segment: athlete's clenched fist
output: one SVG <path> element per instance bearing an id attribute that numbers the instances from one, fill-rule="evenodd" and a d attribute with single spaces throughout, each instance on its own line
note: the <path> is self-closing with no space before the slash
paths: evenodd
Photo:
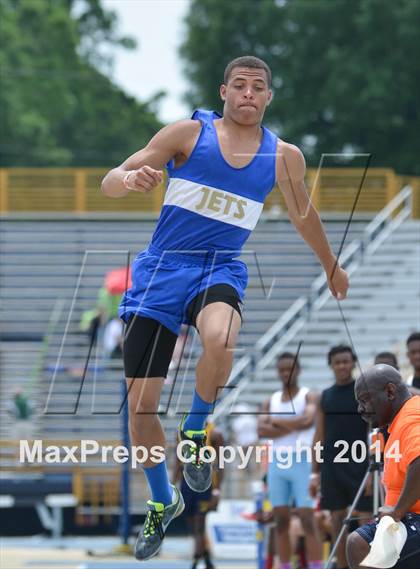
<path id="1" fill-rule="evenodd" d="M 154 169 L 146 165 L 138 169 L 127 172 L 124 177 L 124 185 L 127 190 L 147 193 L 151 191 L 163 181 L 163 171 Z"/>

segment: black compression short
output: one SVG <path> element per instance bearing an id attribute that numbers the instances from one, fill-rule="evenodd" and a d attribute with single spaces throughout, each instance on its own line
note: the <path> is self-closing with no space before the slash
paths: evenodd
<path id="1" fill-rule="evenodd" d="M 137 314 L 132 314 L 129 319 L 125 330 L 123 354 L 124 359 L 125 377 L 130 378 L 166 377 L 177 339 L 177 335 L 159 322 L 153 319 Z M 217 284 L 198 294 L 190 303 L 187 310 L 187 316 L 190 324 L 196 326 L 196 319 L 199 313 L 206 305 L 216 302 L 224 302 L 236 310 L 242 318 L 239 297 L 236 291 L 232 286 L 224 284 Z"/>
<path id="2" fill-rule="evenodd" d="M 187 310 L 187 315 L 190 323 L 196 327 L 196 319 L 200 311 L 209 304 L 216 302 L 223 302 L 229 305 L 237 311 L 242 319 L 242 314 L 240 306 L 241 302 L 237 292 L 232 286 L 225 284 L 216 284 L 206 289 L 197 295 L 190 303 Z"/>
<path id="3" fill-rule="evenodd" d="M 133 314 L 129 319 L 125 330 L 123 352 L 125 374 L 126 378 L 166 377 L 168 369 L 173 353 L 177 338 L 176 334 L 155 320 L 138 314 Z"/>

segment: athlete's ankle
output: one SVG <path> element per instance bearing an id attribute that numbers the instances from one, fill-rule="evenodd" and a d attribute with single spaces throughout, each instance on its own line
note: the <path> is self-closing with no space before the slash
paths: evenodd
<path id="1" fill-rule="evenodd" d="M 155 466 L 143 469 L 150 489 L 152 501 L 162 503 L 165 507 L 169 505 L 173 502 L 173 489 L 169 481 L 169 479 L 165 460 Z"/>
<path id="2" fill-rule="evenodd" d="M 183 426 L 183 431 L 185 432 L 189 430 L 198 431 L 203 430 L 204 428 L 209 414 L 212 410 L 214 406 L 214 402 L 210 402 L 203 400 L 195 389 L 191 409 L 184 421 Z"/>

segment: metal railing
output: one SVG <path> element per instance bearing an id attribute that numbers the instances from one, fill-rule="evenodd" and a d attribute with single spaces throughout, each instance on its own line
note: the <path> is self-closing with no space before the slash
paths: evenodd
<path id="1" fill-rule="evenodd" d="M 405 186 L 388 204 L 368 225 L 364 231 L 364 236 L 362 244 L 364 253 L 370 254 L 374 252 L 380 245 L 400 224 L 411 216 L 413 209 L 413 192 L 411 186 Z M 401 207 L 401 210 L 394 216 L 396 210 Z"/>
<path id="2" fill-rule="evenodd" d="M 225 414 L 228 408 L 232 408 L 241 392 L 267 367 L 271 364 L 276 356 L 295 336 L 304 326 L 310 318 L 311 313 L 320 309 L 328 300 L 330 293 L 326 276 L 324 272 L 313 281 L 309 297 L 299 297 L 291 306 L 269 329 L 258 341 L 252 354 L 244 356 L 236 362 L 229 379 L 228 388 L 232 391 L 216 407 L 214 415 L 215 420 Z M 362 239 L 355 239 L 345 248 L 339 258 L 340 264 L 351 275 L 366 257 L 374 253 L 381 244 L 400 224 L 412 215 L 412 190 L 411 186 L 405 186 L 375 217 L 364 229 Z"/>

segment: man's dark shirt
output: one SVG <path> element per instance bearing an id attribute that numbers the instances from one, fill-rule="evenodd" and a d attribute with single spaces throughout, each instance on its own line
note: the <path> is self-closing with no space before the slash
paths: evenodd
<path id="1" fill-rule="evenodd" d="M 342 385 L 335 384 L 322 392 L 321 401 L 320 405 L 325 416 L 324 429 L 324 457 L 326 462 L 332 461 L 343 448 L 343 444 L 334 447 L 335 441 L 344 440 L 349 444 L 349 448 L 342 456 L 348 460 L 350 464 L 356 464 L 351 458 L 351 452 L 352 444 L 356 441 L 362 441 L 366 444 L 368 437 L 368 426 L 357 411 L 358 405 L 354 393 L 354 380 L 350 384 Z M 361 448 L 356 449 L 357 456 L 361 456 Z M 367 460 L 357 465 L 364 465 L 363 468 L 366 469 Z"/>
<path id="2" fill-rule="evenodd" d="M 415 389 L 420 389 L 420 376 L 418 377 L 414 377 L 412 383 L 412 387 L 417 388 Z"/>

